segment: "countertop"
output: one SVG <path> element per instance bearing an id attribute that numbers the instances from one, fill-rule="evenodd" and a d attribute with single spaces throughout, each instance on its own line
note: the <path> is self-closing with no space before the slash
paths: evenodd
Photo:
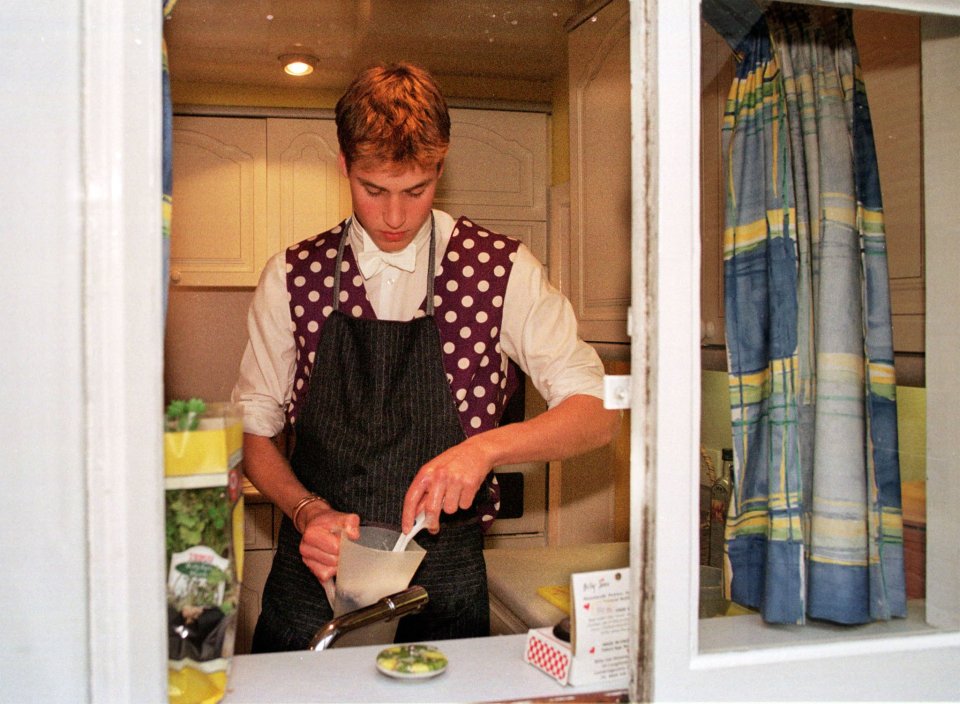
<path id="1" fill-rule="evenodd" d="M 450 663 L 446 671 L 433 679 L 404 681 L 392 679 L 376 671 L 375 657 L 386 645 L 329 649 L 321 652 L 308 651 L 255 655 L 240 655 L 233 658 L 224 704 L 354 702 L 506 702 L 518 700 L 617 701 L 626 695 L 625 689 L 613 689 L 604 683 L 567 688 L 523 660 L 526 638 L 525 629 L 519 634 L 432 642 L 446 654 Z M 492 603 L 501 598 L 512 612 L 534 625 L 553 625 L 564 613 L 536 594 L 537 587 L 568 583 L 570 571 L 590 571 L 629 564 L 627 543 L 572 546 L 557 548 L 485 550 Z"/>
<path id="2" fill-rule="evenodd" d="M 629 542 L 610 543 L 558 546 L 523 549 L 493 549 L 484 551 L 491 604 L 492 617 L 499 620 L 504 632 L 525 633 L 527 629 L 554 625 L 567 614 L 537 594 L 538 587 L 569 586 L 570 574 L 575 573 L 629 567 Z"/>
<path id="3" fill-rule="evenodd" d="M 563 687 L 549 676 L 523 661 L 525 634 L 432 642 L 447 655 L 449 663 L 447 670 L 435 678 L 418 680 L 396 680 L 379 673 L 375 665 L 375 655 L 386 646 L 380 645 L 326 650 L 321 652 L 307 651 L 234 657 L 223 704 L 308 703 L 333 702 L 504 702 L 520 700 L 615 701 L 626 695 L 625 690 L 612 691 L 601 684 L 576 687 Z"/>

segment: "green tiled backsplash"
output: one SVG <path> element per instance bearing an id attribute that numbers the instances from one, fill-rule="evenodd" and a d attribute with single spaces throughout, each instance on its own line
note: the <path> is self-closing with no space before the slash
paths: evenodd
<path id="1" fill-rule="evenodd" d="M 921 481 L 925 479 L 926 394 L 924 388 L 917 387 L 897 386 L 898 415 L 898 429 L 901 481 Z M 731 447 L 731 439 L 726 372 L 703 371 L 701 379 L 702 390 L 701 445 L 718 456 L 720 448 Z"/>

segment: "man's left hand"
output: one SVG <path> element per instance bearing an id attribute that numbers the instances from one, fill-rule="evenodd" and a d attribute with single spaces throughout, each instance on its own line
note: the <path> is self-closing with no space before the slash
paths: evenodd
<path id="1" fill-rule="evenodd" d="M 422 466 L 411 483 L 404 500 L 402 516 L 402 529 L 404 533 L 409 532 L 418 513 L 422 511 L 426 514 L 425 527 L 432 533 L 438 533 L 441 511 L 450 514 L 471 506 L 479 488 L 492 468 L 489 459 L 475 438 L 460 443 L 442 453 Z"/>

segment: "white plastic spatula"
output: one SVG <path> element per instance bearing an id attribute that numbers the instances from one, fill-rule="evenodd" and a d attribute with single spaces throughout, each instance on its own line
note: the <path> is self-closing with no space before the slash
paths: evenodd
<path id="1" fill-rule="evenodd" d="M 416 516 L 414 523 L 409 533 L 405 534 L 401 534 L 391 552 L 402 552 L 406 549 L 407 545 L 420 530 L 424 527 L 425 521 L 425 513 L 422 512 Z"/>

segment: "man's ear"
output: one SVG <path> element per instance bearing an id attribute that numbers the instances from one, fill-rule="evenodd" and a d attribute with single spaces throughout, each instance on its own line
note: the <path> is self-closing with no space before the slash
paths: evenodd
<path id="1" fill-rule="evenodd" d="M 345 156 L 341 150 L 338 154 L 338 163 L 340 171 L 344 178 L 348 178 L 348 168 Z"/>
<path id="2" fill-rule="evenodd" d="M 444 168 L 445 162 L 446 161 L 442 160 L 438 163 L 437 168 L 437 179 L 439 179 L 442 175 Z"/>

